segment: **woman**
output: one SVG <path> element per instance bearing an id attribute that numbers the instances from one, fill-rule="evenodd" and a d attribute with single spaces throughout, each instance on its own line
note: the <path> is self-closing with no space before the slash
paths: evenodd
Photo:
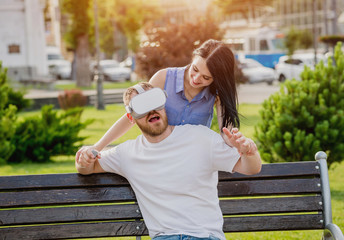
<path id="1" fill-rule="evenodd" d="M 240 125 L 237 108 L 237 95 L 234 71 L 235 58 L 231 50 L 220 41 L 210 39 L 205 42 L 197 49 L 193 53 L 193 58 L 192 63 L 185 67 L 177 68 L 169 68 L 158 71 L 149 81 L 154 87 L 158 87 L 167 91 L 168 96 L 167 101 L 165 106 L 169 124 L 172 125 L 195 124 L 201 124 L 210 127 L 213 115 L 214 104 L 216 104 L 216 108 L 218 119 L 219 129 L 230 126 L 235 127 L 239 127 Z M 100 151 L 109 144 L 126 133 L 134 125 L 128 120 L 126 114 L 118 120 L 92 148 Z M 79 156 L 81 151 L 86 151 L 88 148 L 81 148 L 75 157 Z"/>

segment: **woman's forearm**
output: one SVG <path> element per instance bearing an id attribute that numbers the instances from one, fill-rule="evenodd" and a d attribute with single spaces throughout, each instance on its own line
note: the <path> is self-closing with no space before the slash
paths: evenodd
<path id="1" fill-rule="evenodd" d="M 120 119 L 116 121 L 104 135 L 95 145 L 94 143 L 94 148 L 99 151 L 100 151 L 108 145 L 120 137 L 124 135 L 127 131 L 131 129 L 134 124 L 131 122 L 130 122 L 125 113 Z"/>

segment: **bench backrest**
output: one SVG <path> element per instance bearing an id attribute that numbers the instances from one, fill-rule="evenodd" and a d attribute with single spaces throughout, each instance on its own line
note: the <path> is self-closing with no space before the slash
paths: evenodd
<path id="1" fill-rule="evenodd" d="M 139 236 L 148 234 L 133 192 L 126 179 L 114 174 L 96 174 L 87 176 L 71 173 L 73 174 L 64 174 L 34 175 L 0 177 L 0 239 L 48 239 L 94 237 L 127 236 Z M 219 172 L 218 194 L 220 198 L 220 204 L 224 217 L 224 232 L 233 232 L 291 230 L 324 229 L 325 211 L 319 161 L 313 162 L 306 162 L 271 164 L 263 165 L 261 173 L 251 176 Z"/>

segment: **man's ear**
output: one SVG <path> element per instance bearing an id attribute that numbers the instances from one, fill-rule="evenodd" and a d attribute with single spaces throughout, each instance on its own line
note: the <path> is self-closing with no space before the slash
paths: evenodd
<path id="1" fill-rule="evenodd" d="M 125 114 L 127 115 L 127 117 L 131 123 L 135 123 L 134 122 L 132 115 L 129 113 Z"/>

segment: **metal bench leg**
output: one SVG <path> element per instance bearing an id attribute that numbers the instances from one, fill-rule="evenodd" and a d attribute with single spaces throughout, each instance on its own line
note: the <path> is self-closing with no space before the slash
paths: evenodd
<path id="1" fill-rule="evenodd" d="M 338 226 L 332 223 L 325 225 L 325 228 L 322 240 L 344 240 L 344 238 L 343 234 Z"/>

